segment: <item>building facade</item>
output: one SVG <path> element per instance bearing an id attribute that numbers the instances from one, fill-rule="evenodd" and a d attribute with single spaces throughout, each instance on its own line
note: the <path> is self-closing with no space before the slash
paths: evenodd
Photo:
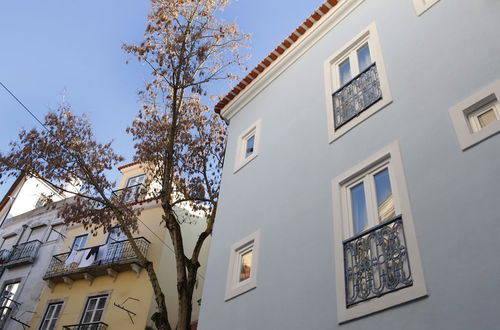
<path id="1" fill-rule="evenodd" d="M 200 330 L 301 329 L 416 329 L 494 329 L 499 327 L 498 301 L 500 193 L 500 62 L 499 58 L 500 2 L 455 0 L 329 0 L 307 19 L 225 97 L 215 108 L 230 124 L 218 211 L 210 255 L 200 320 Z"/>
<path id="2" fill-rule="evenodd" d="M 45 285 L 40 276 L 46 269 L 49 264 L 51 256 L 62 244 L 66 228 L 65 224 L 57 215 L 60 204 L 64 202 L 65 196 L 58 194 L 40 180 L 21 176 L 14 183 L 2 201 L 0 209 L 0 215 L 3 220 L 0 229 L 0 283 L 2 291 L 0 297 L 0 329 L 24 330 L 31 319 L 41 293 Z M 44 206 L 49 196 L 56 201 L 50 208 Z"/>
<path id="3" fill-rule="evenodd" d="M 97 330 L 106 329 L 155 329 L 150 319 L 156 308 L 153 291 L 147 272 L 141 266 L 126 237 L 117 226 L 106 233 L 98 232 L 92 235 L 90 228 L 86 229 L 80 224 L 70 225 L 62 248 L 51 255 L 51 263 L 40 276 L 47 284 L 43 292 L 30 325 L 35 329 Z M 156 273 L 165 296 L 171 324 L 176 325 L 177 301 L 175 261 L 172 246 L 167 230 L 162 222 L 162 209 L 157 200 L 141 195 L 141 187 L 145 180 L 146 172 L 137 164 L 130 164 L 120 168 L 123 174 L 118 190 L 114 193 L 125 201 L 143 209 L 139 217 L 138 232 L 134 233 L 134 239 L 141 252 L 154 264 Z M 191 221 L 182 227 L 186 246 L 194 246 L 197 231 L 205 223 L 204 219 L 191 215 Z M 205 268 L 203 266 L 200 270 L 199 282 L 193 298 L 193 320 L 197 320 L 199 308 L 197 301 L 201 298 Z M 200 260 L 207 260 L 208 243 L 200 255 Z"/>

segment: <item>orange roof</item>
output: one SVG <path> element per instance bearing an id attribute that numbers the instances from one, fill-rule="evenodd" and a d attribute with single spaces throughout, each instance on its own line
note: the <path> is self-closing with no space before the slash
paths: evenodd
<path id="1" fill-rule="evenodd" d="M 216 113 L 220 113 L 223 108 L 230 102 L 258 77 L 263 72 L 274 62 L 282 56 L 286 51 L 289 48 L 301 38 L 308 30 L 337 4 L 338 0 L 328 0 L 311 15 L 274 50 L 252 70 L 223 98 L 217 103 L 214 109 Z"/>
<path id="2" fill-rule="evenodd" d="M 137 165 L 141 162 L 136 161 L 136 162 L 129 163 L 122 166 L 118 167 L 118 170 L 121 171 L 123 169 L 134 166 L 135 165 Z"/>

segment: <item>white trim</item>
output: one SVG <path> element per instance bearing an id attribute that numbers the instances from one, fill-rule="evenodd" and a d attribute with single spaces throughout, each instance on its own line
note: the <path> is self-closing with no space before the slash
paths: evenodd
<path id="1" fill-rule="evenodd" d="M 469 120 L 469 116 L 483 107 L 500 99 L 500 80 L 496 80 L 466 99 L 450 108 L 449 112 L 461 149 L 465 150 L 490 137 L 500 132 L 500 120 L 497 121 L 475 132 Z"/>
<path id="2" fill-rule="evenodd" d="M 229 120 L 254 98 L 265 88 L 278 77 L 290 66 L 309 50 L 313 46 L 330 31 L 344 19 L 365 0 L 339 0 L 338 4 L 327 13 L 308 30 L 268 67 L 242 91 L 222 109 L 221 116 L 227 120 Z"/>
<path id="3" fill-rule="evenodd" d="M 440 0 L 413 0 L 414 5 L 417 15 L 419 16 L 421 15 L 431 7 L 439 1 Z"/>
<path id="4" fill-rule="evenodd" d="M 422 266 L 416 236 L 401 156 L 398 142 L 394 142 L 378 152 L 365 161 L 350 169 L 332 181 L 334 236 L 334 249 L 336 282 L 337 310 L 338 323 L 342 323 L 404 303 L 427 295 Z M 345 184 L 376 167 L 388 163 L 390 167 L 390 177 L 393 195 L 398 196 L 398 207 L 403 219 L 407 247 L 413 282 L 412 286 L 360 303 L 346 309 L 343 246 L 342 241 L 349 235 L 349 231 L 345 224 L 345 203 L 342 199 L 342 189 Z"/>
<path id="5" fill-rule="evenodd" d="M 226 301 L 253 289 L 257 286 L 258 265 L 260 238 L 260 229 L 255 232 L 235 243 L 231 246 L 229 264 L 228 268 L 225 298 Z M 240 262 L 240 258 L 243 253 L 250 250 L 252 251 L 252 260 L 250 277 L 240 283 L 238 280 Z"/>
<path id="6" fill-rule="evenodd" d="M 261 119 L 259 119 L 248 128 L 238 137 L 236 153 L 234 169 L 233 172 L 235 173 L 259 155 L 259 148 L 261 132 Z M 254 136 L 254 143 L 253 150 L 252 154 L 247 157 L 246 154 L 246 143 L 250 137 Z"/>
<path id="7" fill-rule="evenodd" d="M 337 52 L 326 60 L 324 64 L 325 96 L 325 100 L 327 115 L 327 122 L 329 142 L 332 142 L 366 119 L 392 102 L 392 97 L 386 72 L 383 58 L 378 34 L 375 21 L 366 28 L 347 43 Z M 335 130 L 334 121 L 332 95 L 340 86 L 339 83 L 340 79 L 338 76 L 337 64 L 345 59 L 351 53 L 366 43 L 368 41 L 372 62 L 376 63 L 382 95 L 382 99 L 377 102 L 362 112 L 355 118 Z M 358 62 L 356 58 L 355 63 L 351 63 L 351 67 Z M 353 77 L 356 74 L 352 73 Z"/>

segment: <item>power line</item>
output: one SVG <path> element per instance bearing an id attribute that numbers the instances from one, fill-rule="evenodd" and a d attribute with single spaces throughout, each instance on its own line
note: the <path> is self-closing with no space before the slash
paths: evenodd
<path id="1" fill-rule="evenodd" d="M 22 106 L 41 126 L 51 134 L 52 134 L 49 129 L 45 126 L 43 122 L 41 122 L 35 114 L 31 111 L 29 109 L 23 102 L 0 81 L 0 85 Z M 138 217 L 138 219 L 155 237 L 166 247 L 175 255 L 175 251 L 169 246 L 152 230 L 141 220 Z M 204 281 L 204 277 L 200 274 L 198 272 L 197 276 L 201 277 Z M 64 144 L 60 144 L 64 147 L 65 147 Z M 70 149 L 68 152 L 71 153 Z"/>
<path id="2" fill-rule="evenodd" d="M 30 111 L 13 93 L 0 81 L 0 85 L 19 103 L 37 122 L 45 129 L 48 131 L 49 131 L 47 127 L 37 118 L 35 114 Z"/>

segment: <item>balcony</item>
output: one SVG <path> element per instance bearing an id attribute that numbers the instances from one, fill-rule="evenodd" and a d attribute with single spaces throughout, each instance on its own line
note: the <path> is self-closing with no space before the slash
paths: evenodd
<path id="1" fill-rule="evenodd" d="M 4 261 L 3 262 L 2 267 L 9 269 L 17 266 L 22 265 L 33 263 L 35 260 L 42 242 L 38 240 L 34 240 L 28 242 L 22 243 L 15 246 L 10 251 L 6 250 L 0 250 L 0 262 Z"/>
<path id="2" fill-rule="evenodd" d="M 120 189 L 113 191 L 113 196 L 111 197 L 117 198 L 122 203 L 128 204 L 129 203 L 134 203 L 145 199 L 146 191 L 146 187 L 142 184 L 138 184 L 136 185 L 135 185 Z"/>
<path id="3" fill-rule="evenodd" d="M 349 307 L 353 305 L 409 286 L 413 284 L 402 220 L 402 216 L 398 216 L 358 234 L 351 238 L 343 241 L 345 282 L 346 288 L 346 306 Z"/>
<path id="4" fill-rule="evenodd" d="M 374 63 L 349 81 L 332 95 L 333 100 L 334 122 L 335 129 L 339 128 L 361 113 L 382 98 L 382 93 L 380 85 L 379 76 L 377 70 L 376 63 Z"/>
<path id="5" fill-rule="evenodd" d="M 66 325 L 62 326 L 63 330 L 102 330 L 107 329 L 108 325 L 106 323 L 102 322 L 94 322 L 92 323 L 86 323 L 71 325 Z"/>
<path id="6" fill-rule="evenodd" d="M 83 279 L 87 280 L 91 283 L 94 277 L 101 276 L 110 276 L 116 279 L 117 273 L 132 270 L 139 274 L 141 268 L 139 259 L 136 256 L 129 241 L 125 240 L 108 244 L 106 254 L 101 260 L 97 260 L 88 266 L 82 267 L 77 263 L 73 263 L 67 264 L 66 262 L 71 252 L 59 254 L 53 256 L 46 273 L 43 278 L 51 287 L 57 283 L 63 282 L 71 286 L 73 281 Z M 144 237 L 134 238 L 134 240 L 142 254 L 146 256 L 150 242 Z M 107 245 L 100 245 L 93 247 L 80 250 L 78 251 L 93 249 L 97 249 Z"/>

